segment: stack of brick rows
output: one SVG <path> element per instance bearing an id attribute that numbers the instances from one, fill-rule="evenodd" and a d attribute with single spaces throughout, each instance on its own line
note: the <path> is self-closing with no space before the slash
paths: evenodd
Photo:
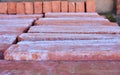
<path id="1" fill-rule="evenodd" d="M 118 27 L 116 23 L 112 23 L 103 17 L 98 15 L 97 13 L 46 13 L 45 16 L 45 18 L 39 18 L 39 19 L 35 21 L 34 26 L 31 26 L 27 33 L 24 33 L 17 37 L 19 42 L 17 44 L 13 45 L 6 50 L 4 56 L 5 54 L 5 60 L 35 60 L 39 61 L 44 60 L 118 60 L 120 59 L 119 48 L 120 39 L 119 41 L 120 34 L 119 36 L 120 30 L 119 25 Z"/>
<path id="2" fill-rule="evenodd" d="M 34 14 L 28 13 L 31 7 L 25 11 L 22 15 L 10 15 L 1 14 L 0 17 L 0 71 L 0 75 L 7 75 L 5 74 L 14 75 L 67 75 L 119 75 L 120 64 L 118 60 L 120 60 L 120 28 L 117 23 L 113 23 L 108 20 L 104 17 L 94 12 L 95 7 L 92 9 L 91 8 L 83 10 L 89 10 L 85 13 L 80 11 L 76 13 L 77 8 L 73 9 L 70 5 L 72 3 L 68 3 L 70 7 L 69 10 L 73 10 L 72 11 L 68 13 L 68 7 L 67 6 L 67 11 L 66 13 L 66 8 L 62 7 L 65 12 L 56 12 L 59 4 L 55 3 L 56 4 L 54 8 L 53 7 L 47 8 L 46 11 L 43 17 L 43 14 L 39 14 L 34 12 Z M 85 8 L 86 6 L 91 7 L 89 4 L 95 3 L 91 0 L 87 0 Z M 26 2 L 24 2 L 25 6 L 29 8 L 29 3 L 30 3 L 31 6 L 31 2 Z M 49 2 L 48 5 L 45 1 L 46 7 L 49 7 Z M 7 8 L 7 12 L 8 14 L 12 14 L 14 13 L 8 13 L 8 6 Z M 15 10 L 14 14 L 19 14 L 16 11 Z M 52 4 L 54 4 L 54 2 L 59 2 L 57 1 L 53 1 Z M 54 10 L 54 12 L 49 12 L 48 10 L 52 11 Z M 42 6 L 44 6 L 44 2 L 43 1 Z M 10 4 L 10 6 L 13 5 L 14 7 L 14 4 Z M 22 13 L 23 11 L 18 10 Z M 28 15 L 23 15 L 23 14 L 27 14 Z M 65 1 L 63 1 L 63 5 Z M 39 6 L 39 2 L 37 2 L 38 4 Z M 7 6 L 9 5 L 7 2 Z M 3 9 L 1 7 L 0 10 Z M 40 10 L 39 8 L 36 10 Z M 77 5 L 77 3 L 74 4 Z M 34 8 L 35 9 L 38 7 Z"/>
<path id="3" fill-rule="evenodd" d="M 120 0 L 116 0 L 116 6 L 117 14 L 120 14 Z"/>
<path id="4" fill-rule="evenodd" d="M 117 25 L 117 24 L 110 23 L 108 20 L 103 17 L 100 16 L 96 13 L 46 13 L 45 16 L 45 18 L 40 18 L 35 22 L 35 26 L 31 26 L 27 33 L 22 34 L 18 37 L 18 41 L 21 41 L 15 45 L 11 46 L 5 53 L 5 59 L 8 60 L 112 60 L 119 59 L 119 49 L 114 50 L 115 46 L 116 48 L 119 41 L 119 37 L 120 29 Z M 118 53 L 117 57 L 116 54 L 116 53 Z M 119 35 L 114 35 L 117 34 Z M 11 52 L 12 50 L 12 54 Z"/>
<path id="5" fill-rule="evenodd" d="M 32 24 L 36 19 L 42 17 L 42 15 L 1 15 L 0 18 L 0 59 L 1 59 L 5 58 L 3 56 L 4 51 L 11 45 L 16 43 L 17 41 L 17 36 L 21 34 L 22 33 L 26 32 L 27 30 Z"/>
<path id="6" fill-rule="evenodd" d="M 95 10 L 95 1 L 93 0 L 87 0 L 85 3 L 84 1 L 80 2 L 75 2 L 63 1 L 57 0 L 59 1 L 45 1 L 41 2 L 43 1 L 39 2 L 40 1 L 36 2 L 4 2 L 0 3 L 0 7 L 3 7 L 1 8 L 0 9 L 0 14 L 39 14 L 47 12 L 86 12 L 84 11 L 89 12 L 94 12 Z"/>

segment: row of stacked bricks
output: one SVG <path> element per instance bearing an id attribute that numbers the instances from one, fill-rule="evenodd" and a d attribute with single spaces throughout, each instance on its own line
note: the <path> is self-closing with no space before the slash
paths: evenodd
<path id="1" fill-rule="evenodd" d="M 117 1 L 116 3 L 117 5 L 116 4 L 117 14 L 120 14 L 120 0 L 115 0 Z"/>
<path id="2" fill-rule="evenodd" d="M 17 39 L 18 35 L 19 35 L 27 31 L 27 29 L 31 26 L 35 19 L 36 20 L 38 18 L 42 17 L 42 15 L 26 15 L 28 16 L 24 15 L 0 15 L 0 59 L 4 59 L 4 55 L 5 49 L 6 51 L 8 47 L 9 48 L 13 43 L 14 45 L 17 41 Z"/>
<path id="3" fill-rule="evenodd" d="M 120 34 L 119 36 L 120 30 L 120 28 L 115 24 L 110 22 L 106 19 L 104 17 L 100 16 L 96 13 L 46 13 L 45 16 L 47 18 L 39 18 L 39 20 L 37 21 L 40 21 L 45 24 L 40 25 L 42 24 L 39 23 L 41 22 L 36 22 L 36 26 L 31 26 L 27 33 L 24 33 L 19 36 L 18 37 L 18 43 L 11 46 L 5 51 L 5 60 L 35 60 L 33 61 L 5 61 L 0 60 L 0 75 L 12 75 L 16 74 L 21 75 L 41 75 L 39 74 L 46 75 L 119 75 L 120 73 L 119 68 L 120 70 L 120 62 L 118 61 L 113 61 L 115 60 L 119 60 L 120 53 L 119 52 L 119 48 L 120 40 L 119 42 Z M 49 61 L 37 61 L 36 63 L 36 60 L 51 60 Z M 62 61 L 50 61 L 52 60 L 64 60 Z M 91 60 L 100 60 L 98 61 L 89 61 Z M 86 61 L 80 61 L 82 60 L 88 60 Z M 105 61 L 99 61 L 101 60 L 107 60 Z M 106 61 L 108 60 L 114 60 L 112 61 Z M 49 23 L 47 26 L 47 22 L 49 22 Z M 74 33 L 72 32 L 77 32 L 79 33 Z M 84 34 L 79 34 L 82 32 Z M 63 61 L 65 60 L 70 60 L 68 61 Z M 58 22 L 62 22 L 62 24 L 60 23 Z"/>
<path id="4" fill-rule="evenodd" d="M 118 60 L 120 59 L 119 50 L 118 46 L 120 42 L 119 40 L 120 36 L 120 30 L 119 25 L 118 27 L 116 23 L 112 23 L 108 21 L 108 20 L 101 16 L 96 13 L 45 13 L 45 18 L 40 18 L 36 21 L 34 26 L 31 26 L 27 33 L 24 33 L 19 36 L 18 39 L 19 42 L 17 44 L 13 45 L 8 49 L 5 52 L 5 60 L 25 60 L 44 61 L 53 61 L 51 60 L 58 61 L 71 61 L 90 60 Z"/>
<path id="5" fill-rule="evenodd" d="M 83 2 L 77 2 L 61 1 L 46 1 L 40 2 L 42 1 L 34 2 L 2 2 L 0 3 L 0 7 L 3 7 L 1 8 L 0 9 L 0 14 L 39 14 L 47 12 L 86 12 L 84 11 L 89 12 L 95 12 L 95 8 L 94 4 L 95 6 L 95 1 L 93 0 L 87 0 L 86 2 L 82 1 Z M 85 6 L 86 5 L 88 6 Z"/>

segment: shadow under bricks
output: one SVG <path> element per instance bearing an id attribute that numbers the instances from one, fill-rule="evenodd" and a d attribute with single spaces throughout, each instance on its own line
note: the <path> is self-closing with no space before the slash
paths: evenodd
<path id="1" fill-rule="evenodd" d="M 119 25 L 120 27 L 120 15 L 116 15 L 116 18 L 117 22 Z"/>

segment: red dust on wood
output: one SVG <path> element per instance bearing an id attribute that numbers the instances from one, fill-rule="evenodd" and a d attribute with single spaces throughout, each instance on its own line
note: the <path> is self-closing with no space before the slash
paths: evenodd
<path id="1" fill-rule="evenodd" d="M 34 23 L 37 24 L 50 24 L 48 25 L 52 24 L 50 25 L 55 24 L 59 24 L 57 23 L 62 24 L 66 24 L 73 23 L 74 25 L 78 23 L 79 23 L 79 24 L 84 22 L 85 23 L 86 22 L 87 23 L 91 22 L 89 23 L 94 23 L 99 22 L 97 23 L 102 22 L 109 22 L 108 19 L 101 18 L 97 17 L 99 18 L 91 17 L 75 17 L 71 18 L 65 17 L 67 18 L 63 17 L 60 17 L 62 18 L 41 18 Z"/>
<path id="2" fill-rule="evenodd" d="M 53 40 L 64 40 L 62 41 L 67 40 L 94 40 L 109 39 L 115 39 L 120 38 L 120 37 L 119 33 L 118 35 L 110 34 L 73 34 L 59 33 L 25 33 L 21 34 L 18 38 L 19 41 L 44 41 L 42 40 L 46 41 L 50 40 L 48 41 Z"/>
<path id="3" fill-rule="evenodd" d="M 30 19 L 34 18 L 32 19 L 42 18 L 43 14 L 36 14 L 26 15 L 22 15 L 18 14 L 20 15 L 0 15 L 0 20 L 7 19 L 5 20 L 10 20 L 14 19 L 12 20 L 17 19 Z"/>
<path id="4" fill-rule="evenodd" d="M 12 75 L 18 73 L 16 74 L 23 75 L 27 75 L 25 74 L 34 75 L 41 75 L 39 74 L 46 75 L 55 75 L 53 74 L 60 75 L 88 75 L 86 74 L 95 75 L 119 75 L 120 63 L 119 61 L 106 61 L 108 60 L 104 61 L 36 61 L 38 62 L 34 61 L 10 61 L 0 60 L 0 74 L 3 75 L 7 74 Z M 33 68 L 30 68 L 31 67 Z"/>
<path id="5" fill-rule="evenodd" d="M 88 25 L 84 26 L 80 25 L 82 26 L 59 26 L 55 25 L 57 26 L 53 25 L 55 26 L 49 25 L 50 26 L 42 25 L 40 26 L 32 26 L 28 32 L 33 33 L 74 33 L 78 34 L 76 33 L 81 34 L 120 34 L 120 30 L 119 26 L 94 26 L 96 25 L 92 26 L 86 26 Z"/>
<path id="6" fill-rule="evenodd" d="M 68 61 L 77 60 L 120 60 L 120 56 L 119 45 L 120 41 L 116 39 L 113 39 L 111 42 L 111 39 L 104 40 L 104 39 L 102 40 L 81 40 L 77 41 L 79 40 L 72 41 L 74 40 L 58 41 L 36 41 L 38 42 L 32 41 L 34 42 L 26 41 L 28 42 L 24 41 L 17 43 L 19 44 L 13 45 L 8 49 L 5 52 L 5 60 L 34 60 L 38 61 L 45 60 L 70 60 Z M 11 52 L 12 50 L 12 54 Z"/>
<path id="7" fill-rule="evenodd" d="M 60 17 L 67 17 L 71 18 L 76 17 L 102 17 L 96 13 L 85 13 L 81 12 L 79 13 L 71 12 L 67 13 L 67 12 L 58 13 L 52 12 L 54 13 L 48 12 L 46 14 L 45 12 L 45 17 L 53 17 L 51 18 Z M 104 18 L 104 17 L 103 16 L 103 18 Z"/>
<path id="8" fill-rule="evenodd" d="M 18 26 L 19 27 L 15 26 L 0 26 L 0 33 L 8 33 L 6 32 L 13 33 L 22 33 L 26 31 L 28 27 L 20 26 L 22 27 Z"/>

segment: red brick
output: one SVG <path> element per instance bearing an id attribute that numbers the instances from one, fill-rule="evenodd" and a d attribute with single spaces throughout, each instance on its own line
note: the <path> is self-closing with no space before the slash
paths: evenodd
<path id="1" fill-rule="evenodd" d="M 95 12 L 95 7 L 96 9 L 95 3 L 96 5 L 95 0 L 87 0 L 86 3 L 86 12 Z"/>
<path id="2" fill-rule="evenodd" d="M 45 26 L 47 25 L 42 25 L 40 26 L 32 26 L 28 32 L 33 33 L 71 33 L 86 34 L 120 34 L 120 30 L 119 26 L 99 26 L 95 25 L 91 26 L 93 25 L 89 26 L 87 25 L 81 26 L 83 25 L 79 26 L 59 26 L 55 25 L 57 26 L 53 25 L 55 26 L 49 25 Z M 109 30 L 107 30 L 108 27 Z"/>
<path id="3" fill-rule="evenodd" d="M 60 1 L 52 1 L 52 12 L 60 12 Z"/>
<path id="4" fill-rule="evenodd" d="M 0 14 L 7 14 L 7 3 L 5 2 L 0 2 L 0 8 L 1 6 L 0 10 Z"/>
<path id="5" fill-rule="evenodd" d="M 69 12 L 75 12 L 75 2 L 69 2 Z"/>
<path id="6" fill-rule="evenodd" d="M 51 1 L 44 1 L 43 4 L 43 13 L 50 12 L 52 11 L 52 5 Z"/>
<path id="7" fill-rule="evenodd" d="M 25 14 L 25 6 L 24 2 L 17 2 L 17 4 L 16 8 L 17 14 Z"/>
<path id="8" fill-rule="evenodd" d="M 8 2 L 8 14 L 16 14 L 16 2 Z"/>
<path id="9" fill-rule="evenodd" d="M 23 60 L 24 57 L 24 60 L 34 60 L 38 61 L 43 60 L 70 60 L 68 61 L 73 60 L 120 60 L 120 56 L 119 45 L 120 42 L 119 39 L 113 39 L 111 42 L 111 39 L 106 39 L 102 40 L 74 40 L 58 41 L 43 41 L 31 42 L 27 41 L 26 43 L 26 41 L 20 42 L 16 45 L 12 45 L 10 48 L 5 51 L 5 60 Z M 36 56 L 34 59 L 33 55 Z"/>
<path id="10" fill-rule="evenodd" d="M 85 3 L 83 2 L 76 2 L 76 12 L 85 12 Z"/>
<path id="11" fill-rule="evenodd" d="M 68 1 L 61 1 L 61 12 L 68 12 Z"/>
<path id="12" fill-rule="evenodd" d="M 114 39 L 117 38 L 115 39 L 120 38 L 120 35 L 108 34 L 69 34 L 63 33 L 65 34 L 57 33 L 24 33 L 22 34 L 18 37 L 19 42 L 20 41 L 36 41 L 51 40 L 93 40 L 108 39 Z"/>
<path id="13" fill-rule="evenodd" d="M 25 13 L 28 14 L 33 14 L 33 8 L 34 10 L 33 6 L 33 2 L 25 2 Z"/>
<path id="14" fill-rule="evenodd" d="M 42 5 L 42 2 L 34 2 L 34 14 L 41 14 L 42 12 L 42 7 L 43 9 Z"/>

